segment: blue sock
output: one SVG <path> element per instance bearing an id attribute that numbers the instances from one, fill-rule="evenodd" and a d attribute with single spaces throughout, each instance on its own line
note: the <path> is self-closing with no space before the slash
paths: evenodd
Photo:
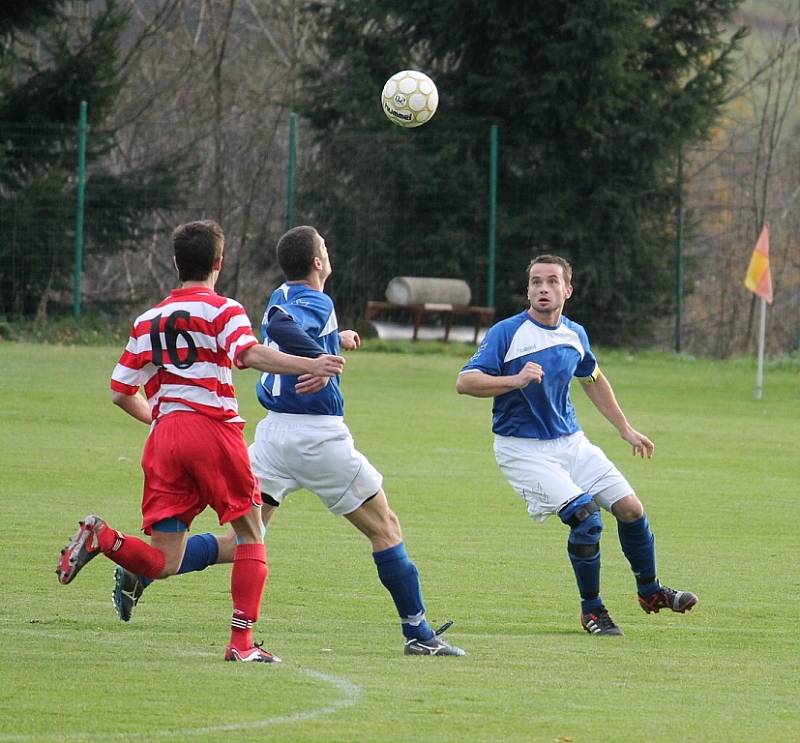
<path id="1" fill-rule="evenodd" d="M 600 608 L 603 604 L 600 594 L 600 581 L 601 561 L 599 547 L 593 556 L 577 554 L 579 547 L 574 541 L 568 540 L 568 552 L 575 576 L 580 596 L 581 610 L 583 614 L 588 614 Z"/>
<path id="2" fill-rule="evenodd" d="M 646 514 L 632 522 L 627 522 L 618 521 L 618 530 L 619 540 L 624 554 L 628 560 L 637 582 L 637 590 L 640 595 L 646 596 L 658 590 L 660 585 L 657 579 L 655 548 L 655 538 L 651 529 Z"/>
<path id="3" fill-rule="evenodd" d="M 387 588 L 391 595 L 401 619 L 403 635 L 408 639 L 428 640 L 434 635 L 434 631 L 427 622 L 424 615 L 425 609 L 417 568 L 408 556 L 404 544 L 401 543 L 393 547 L 373 553 L 373 557 L 381 583 Z"/>
<path id="4" fill-rule="evenodd" d="M 568 554 L 573 568 L 581 600 L 581 610 L 583 614 L 589 614 L 600 608 L 603 604 L 600 594 L 600 572 L 601 568 L 600 545 L 603 523 L 598 507 L 587 492 L 574 499 L 561 509 L 558 514 L 562 521 L 570 527 L 567 545 Z"/>
<path id="5" fill-rule="evenodd" d="M 218 558 L 219 546 L 216 537 L 210 533 L 194 535 L 187 540 L 185 552 L 177 574 L 199 571 L 203 570 L 210 565 L 216 564 Z M 153 582 L 151 579 L 140 576 L 142 583 L 146 586 Z"/>

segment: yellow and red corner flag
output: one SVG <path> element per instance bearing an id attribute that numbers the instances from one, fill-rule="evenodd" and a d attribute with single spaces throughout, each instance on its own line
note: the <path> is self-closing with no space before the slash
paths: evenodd
<path id="1" fill-rule="evenodd" d="M 773 297 L 769 258 L 769 225 L 765 223 L 755 246 L 744 281 L 744 286 L 749 290 L 770 304 L 773 302 Z"/>

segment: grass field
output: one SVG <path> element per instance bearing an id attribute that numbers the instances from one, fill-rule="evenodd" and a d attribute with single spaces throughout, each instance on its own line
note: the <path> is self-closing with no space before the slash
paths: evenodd
<path id="1" fill-rule="evenodd" d="M 404 527 L 409 552 L 420 569 L 431 621 L 456 620 L 448 636 L 470 654 L 463 658 L 404 658 L 398 623 L 388 596 L 377 580 L 367 542 L 344 521 L 329 515 L 309 493 L 298 493 L 282 508 L 268 534 L 271 574 L 257 635 L 286 662 L 276 667 L 222 662 L 230 611 L 227 565 L 162 582 L 147 591 L 130 625 L 118 621 L 111 605 L 112 565 L 99 557 L 68 587 L 57 584 L 55 558 L 81 516 L 96 511 L 123 530 L 137 530 L 141 476 L 138 460 L 146 429 L 110 404 L 106 384 L 119 350 L 0 343 L 0 522 L 3 536 L 0 577 L 0 741 L 116 740 L 359 741 L 793 741 L 800 739 L 797 620 L 800 613 L 798 530 L 800 379 L 797 364 L 767 369 L 765 400 L 753 400 L 754 370 L 750 362 L 711 362 L 651 355 L 603 354 L 600 359 L 632 423 L 656 440 L 655 460 L 636 460 L 578 390 L 575 399 L 584 428 L 620 465 L 644 501 L 657 535 L 661 578 L 701 596 L 692 614 L 645 615 L 635 602 L 633 580 L 619 548 L 612 520 L 605 516 L 603 597 L 626 637 L 600 639 L 581 632 L 562 524 L 533 524 L 494 464 L 490 446 L 489 401 L 456 396 L 452 387 L 463 356 L 360 352 L 350 356 L 344 382 L 349 423 L 359 447 L 384 474 L 386 491 Z M 237 386 L 250 432 L 260 415 L 252 390 L 256 373 L 243 372 Z M 217 529 L 213 516 L 204 513 L 194 531 Z"/>

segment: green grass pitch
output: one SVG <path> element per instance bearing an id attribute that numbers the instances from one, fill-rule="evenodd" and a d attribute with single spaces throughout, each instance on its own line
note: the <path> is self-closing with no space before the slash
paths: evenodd
<path id="1" fill-rule="evenodd" d="M 579 628 L 576 589 L 565 552 L 566 529 L 554 520 L 537 526 L 500 475 L 491 454 L 490 401 L 460 397 L 453 392 L 456 373 L 469 354 L 402 354 L 362 351 L 350 355 L 344 378 L 348 421 L 358 446 L 384 474 L 387 494 L 402 523 L 410 554 L 419 568 L 431 622 L 456 621 L 448 636 L 469 653 L 465 658 L 407 658 L 391 601 L 377 579 L 367 542 L 348 523 L 328 514 L 313 495 L 298 492 L 280 509 L 267 537 L 271 574 L 256 635 L 286 661 L 279 667 L 222 662 L 230 614 L 228 565 L 168 580 L 148 590 L 129 625 L 118 621 L 111 605 L 112 564 L 100 556 L 68 587 L 58 585 L 54 571 L 57 553 L 85 514 L 97 511 L 118 528 L 135 533 L 139 526 L 140 451 L 147 430 L 110 404 L 107 383 L 119 350 L 0 343 L 0 741 L 200 740 L 205 741 L 586 741 L 793 741 L 800 738 L 798 625 L 800 586 L 798 547 L 800 377 L 796 364 L 767 369 L 764 401 L 755 401 L 752 362 L 712 362 L 652 355 L 601 354 L 600 359 L 632 424 L 656 441 L 656 459 L 640 462 L 576 389 L 579 416 L 588 435 L 618 462 L 644 502 L 656 534 L 661 579 L 699 594 L 701 604 L 690 614 L 645 615 L 635 602 L 634 585 L 608 514 L 603 542 L 603 597 L 625 638 L 592 638 Z M 238 372 L 237 385 L 250 436 L 260 413 L 253 391 L 255 372 Z M 195 523 L 194 532 L 219 529 L 208 512 Z"/>

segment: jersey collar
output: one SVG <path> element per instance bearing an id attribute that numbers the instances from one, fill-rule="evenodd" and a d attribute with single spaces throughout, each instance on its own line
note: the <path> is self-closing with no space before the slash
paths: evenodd
<path id="1" fill-rule="evenodd" d="M 540 322 L 535 319 L 531 316 L 530 312 L 526 310 L 524 313 L 529 321 L 535 325 L 541 328 L 549 330 L 555 330 L 559 328 L 563 321 L 563 314 L 559 319 L 558 323 L 555 325 L 548 325 Z"/>
<path id="2" fill-rule="evenodd" d="M 173 289 L 170 293 L 171 296 L 183 296 L 191 294 L 196 294 L 217 295 L 214 290 L 204 287 L 181 287 Z"/>

